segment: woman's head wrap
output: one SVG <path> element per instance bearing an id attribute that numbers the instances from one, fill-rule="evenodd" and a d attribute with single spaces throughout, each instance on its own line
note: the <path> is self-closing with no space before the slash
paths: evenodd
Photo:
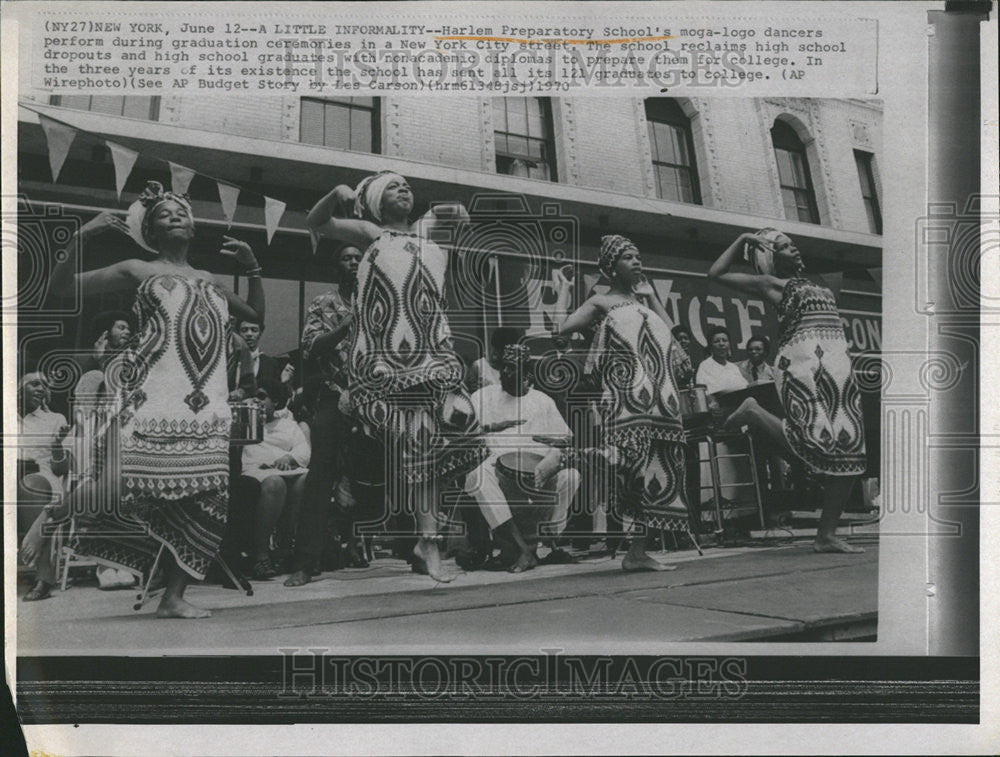
<path id="1" fill-rule="evenodd" d="M 186 213 L 192 225 L 194 221 L 193 213 L 189 198 L 186 194 L 180 194 L 169 191 L 164 191 L 163 185 L 156 181 L 148 181 L 145 188 L 141 194 L 138 201 L 144 209 L 141 220 L 141 238 L 147 248 L 156 251 L 152 234 L 152 224 L 157 208 L 165 202 L 173 202 L 179 205 Z"/>
<path id="2" fill-rule="evenodd" d="M 366 220 L 381 224 L 382 220 L 381 209 L 382 197 L 387 186 L 394 180 L 399 180 L 405 182 L 405 178 L 397 173 L 390 171 L 381 171 L 362 180 L 355 189 L 356 200 L 355 211 L 358 216 Z"/>
<path id="3" fill-rule="evenodd" d="M 530 352 L 527 346 L 519 344 L 509 344 L 504 348 L 502 357 L 503 363 L 517 367 L 523 367 L 528 364 Z"/>
<path id="4" fill-rule="evenodd" d="M 780 237 L 786 236 L 780 231 L 771 227 L 765 227 L 754 234 L 755 242 L 747 242 L 744 249 L 744 258 L 754 269 L 757 274 L 776 276 L 775 251 Z M 804 264 L 799 270 L 804 270 Z"/>
<path id="5" fill-rule="evenodd" d="M 629 250 L 634 250 L 638 253 L 638 248 L 628 238 L 618 235 L 607 235 L 602 237 L 601 249 L 598 264 L 600 270 L 607 278 L 612 278 L 616 264 L 624 253 Z"/>

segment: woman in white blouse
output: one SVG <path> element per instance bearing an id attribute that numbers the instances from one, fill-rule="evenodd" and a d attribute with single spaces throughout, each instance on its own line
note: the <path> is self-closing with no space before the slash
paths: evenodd
<path id="1" fill-rule="evenodd" d="M 270 558 L 270 539 L 285 508 L 295 513 L 301 500 L 311 453 L 310 444 L 298 423 L 289 415 L 277 416 L 276 405 L 285 406 L 287 399 L 287 390 L 284 385 L 274 384 L 269 389 L 261 388 L 257 395 L 262 404 L 265 415 L 263 442 L 244 447 L 242 461 L 242 475 L 256 480 L 260 485 L 260 494 L 255 512 L 253 535 L 253 558 L 252 577 L 259 579 L 271 578 L 278 574 Z"/>
<path id="2" fill-rule="evenodd" d="M 695 384 L 704 384 L 710 396 L 709 402 L 714 412 L 718 412 L 718 401 L 711 396 L 719 392 L 736 391 L 747 388 L 748 383 L 736 363 L 730 362 L 731 346 L 729 335 L 725 328 L 715 326 L 707 333 L 709 355 L 698 367 Z M 723 497 L 735 491 L 727 485 L 738 481 L 738 472 L 733 459 L 726 457 L 720 457 L 717 462 Z M 709 463 L 704 462 L 701 467 L 701 480 L 703 497 L 709 497 L 711 493 L 711 471 Z M 734 453 L 727 442 L 722 442 L 717 445 L 718 455 L 723 456 Z M 700 447 L 700 457 L 705 458 L 708 453 L 708 446 L 703 443 Z M 720 529 L 723 524 L 716 524 Z"/>
<path id="3" fill-rule="evenodd" d="M 726 329 L 719 327 L 714 327 L 707 333 L 708 345 L 710 354 L 698 367 L 696 379 L 696 383 L 705 385 L 707 393 L 712 394 L 720 392 L 738 391 L 747 387 L 748 383 L 736 363 L 730 362 L 731 348 L 730 338 Z"/>

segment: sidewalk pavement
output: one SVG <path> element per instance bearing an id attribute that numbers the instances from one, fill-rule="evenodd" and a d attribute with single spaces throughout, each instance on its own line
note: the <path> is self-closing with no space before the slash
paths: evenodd
<path id="1" fill-rule="evenodd" d="M 135 590 L 105 592 L 90 586 L 73 587 L 39 603 L 18 603 L 18 655 L 278 654 L 281 648 L 323 647 L 342 654 L 518 653 L 552 647 L 581 654 L 650 653 L 667 643 L 698 641 L 832 640 L 874 636 L 877 610 L 878 548 L 876 540 L 862 540 L 867 552 L 859 555 L 815 554 L 806 540 L 787 545 L 708 549 L 702 558 L 693 551 L 655 555 L 680 567 L 666 573 L 624 573 L 619 558 L 588 559 L 576 565 L 543 566 L 524 574 L 477 572 L 463 575 L 446 587 L 411 572 L 404 561 L 380 558 L 369 568 L 326 573 L 305 587 L 285 588 L 283 578 L 254 583 L 254 597 L 213 585 L 193 585 L 186 596 L 193 604 L 214 610 L 211 618 L 200 620 L 162 620 L 155 617 L 156 597 L 139 612 L 132 611 Z"/>

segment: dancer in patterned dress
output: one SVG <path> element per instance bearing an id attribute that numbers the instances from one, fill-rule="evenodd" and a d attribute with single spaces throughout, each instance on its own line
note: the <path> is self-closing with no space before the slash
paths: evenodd
<path id="1" fill-rule="evenodd" d="M 563 335 L 598 325 L 588 361 L 587 372 L 596 372 L 602 385 L 601 411 L 607 457 L 613 464 L 615 487 L 609 504 L 636 520 L 654 528 L 687 530 L 689 516 L 685 483 L 686 451 L 677 390 L 681 380 L 689 377 L 692 371 L 689 357 L 671 335 L 672 323 L 650 284 L 643 278 L 639 250 L 625 236 L 603 236 L 599 265 L 601 272 L 612 282 L 609 292 L 592 296 L 563 322 L 558 332 Z M 677 566 L 660 563 L 646 553 L 642 535 L 633 539 L 621 565 L 626 571 L 647 570 L 672 570 Z"/>
<path id="2" fill-rule="evenodd" d="M 188 264 L 188 252 L 195 233 L 192 209 L 186 197 L 165 191 L 158 182 L 149 182 L 140 199 L 145 209 L 141 225 L 142 240 L 158 255 L 154 261 L 132 259 L 76 275 L 78 245 L 69 244 L 70 256 L 54 268 L 51 283 L 55 292 L 81 291 L 85 293 L 134 292 L 138 329 L 120 358 L 108 366 L 105 382 L 115 398 L 114 419 L 99 439 L 90 479 L 78 488 L 74 505 L 93 503 L 113 491 L 113 499 L 101 509 L 100 523 L 91 523 L 91 534 L 102 524 L 106 535 L 82 538 L 80 551 L 148 573 L 162 544 L 168 558 L 167 587 L 156 613 L 161 617 L 201 618 L 211 614 L 184 601 L 183 594 L 190 579 L 203 579 L 219 547 L 227 520 L 228 496 L 230 408 L 228 404 L 227 357 L 229 314 L 263 322 L 264 299 L 259 266 L 248 244 L 227 236 L 219 252 L 236 258 L 249 278 L 248 304 L 219 283 L 214 275 Z M 105 211 L 80 229 L 81 243 L 107 228 L 130 234 L 122 214 Z M 129 526 L 134 536 L 123 535 Z"/>
<path id="3" fill-rule="evenodd" d="M 394 507 L 412 506 L 420 533 L 413 554 L 425 562 L 431 578 L 446 583 L 455 577 L 442 569 L 438 533 L 438 508 L 441 483 L 465 475 L 489 455 L 463 380 L 464 366 L 453 350 L 451 334 L 444 308 L 444 290 L 448 254 L 430 239 L 431 230 L 439 223 L 462 221 L 468 217 L 462 205 L 434 206 L 420 222 L 411 225 L 409 218 L 415 199 L 404 177 L 384 171 L 363 179 L 355 191 L 341 185 L 317 203 L 307 218 L 310 228 L 365 250 L 357 275 L 357 290 L 350 341 L 349 388 L 351 407 L 371 437 L 384 439 L 397 490 Z"/>
<path id="4" fill-rule="evenodd" d="M 866 460 L 860 392 L 853 376 L 851 362 L 836 301 L 831 291 L 804 278 L 802 257 L 790 238 L 775 229 L 763 229 L 755 234 L 744 233 L 713 263 L 708 277 L 747 294 L 762 297 L 776 308 L 779 319 L 778 347 L 774 369 L 776 387 L 786 415 L 781 421 L 750 397 L 728 418 L 728 425 L 751 425 L 823 478 L 823 507 L 814 547 L 817 552 L 864 552 L 835 535 L 837 524 L 855 482 L 865 470 Z M 754 267 L 755 274 L 734 272 L 730 269 L 741 255 Z"/>

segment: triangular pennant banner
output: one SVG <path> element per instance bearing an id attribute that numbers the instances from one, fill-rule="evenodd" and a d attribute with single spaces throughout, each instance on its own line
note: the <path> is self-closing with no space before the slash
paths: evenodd
<path id="1" fill-rule="evenodd" d="M 109 142 L 105 143 L 110 150 L 115 168 L 116 180 L 116 189 L 119 201 L 126 182 L 131 173 L 138 156 L 138 153 L 115 143 Z"/>
<path id="2" fill-rule="evenodd" d="M 269 245 L 274 234 L 278 227 L 280 220 L 284 213 L 286 207 L 286 203 L 265 196 L 265 220 L 267 243 Z"/>
<path id="3" fill-rule="evenodd" d="M 39 113 L 39 121 L 46 139 L 53 182 L 57 181 L 62 167 L 77 131 L 71 127 L 53 120 Z"/>
<path id="4" fill-rule="evenodd" d="M 171 186 L 174 193 L 183 195 L 187 194 L 189 186 L 195 174 L 193 170 L 183 166 L 168 161 L 171 174 Z"/>
<path id="5" fill-rule="evenodd" d="M 240 188 L 232 185 L 217 182 L 218 190 L 224 216 L 228 224 L 232 224 L 233 218 L 237 205 L 240 192 Z"/>
<path id="6" fill-rule="evenodd" d="M 320 239 L 320 234 L 312 229 L 311 228 L 308 230 L 312 247 L 312 252 L 314 256 L 317 252 Z"/>

